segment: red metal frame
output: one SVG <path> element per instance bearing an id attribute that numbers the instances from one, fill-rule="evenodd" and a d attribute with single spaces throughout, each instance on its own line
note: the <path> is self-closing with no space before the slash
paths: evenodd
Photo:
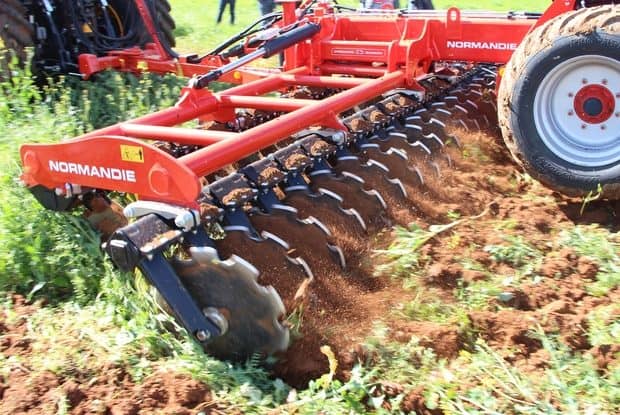
<path id="1" fill-rule="evenodd" d="M 30 144 L 22 146 L 21 155 L 24 166 L 23 180 L 29 186 L 42 185 L 50 189 L 65 189 L 67 183 L 86 187 L 134 193 L 141 197 L 194 208 L 201 188 L 199 179 L 310 126 L 345 129 L 338 117 L 339 113 L 395 88 L 406 87 L 424 91 L 418 81 L 430 72 L 432 63 L 438 61 L 460 61 L 506 63 L 521 39 L 541 20 L 522 18 L 508 18 L 504 15 L 474 12 L 462 12 L 455 8 L 442 12 L 431 11 L 402 16 L 395 13 L 363 14 L 334 14 L 328 5 L 320 5 L 308 19 L 321 25 L 321 32 L 310 41 L 300 42 L 286 51 L 288 71 L 281 73 L 261 74 L 257 80 L 217 93 L 204 89 L 184 88 L 176 106 L 137 119 L 98 130 L 59 144 Z M 224 121 L 231 120 L 238 108 L 261 109 L 286 113 L 270 121 L 240 133 L 173 127 L 195 119 Z M 338 88 L 344 91 L 322 100 L 284 99 L 264 96 L 268 93 L 299 85 Z M 177 160 L 150 143 L 140 139 L 165 141 L 204 147 Z M 104 58 L 97 58 L 97 65 L 116 65 L 120 60 L 129 68 L 145 56 L 126 51 Z M 574 8 L 575 1 L 555 1 L 541 19 L 547 19 Z M 180 60 L 176 63 L 184 74 L 204 72 L 205 66 L 187 64 Z M 284 3 L 284 25 L 294 18 L 294 4 Z M 172 63 L 148 61 L 149 69 L 164 68 Z M 92 68 L 92 62 L 84 65 Z"/>
<path id="2" fill-rule="evenodd" d="M 230 61 L 217 56 L 207 56 L 198 62 L 193 61 L 190 55 L 173 58 L 167 54 L 156 33 L 152 18 L 143 0 L 135 0 L 141 16 L 153 41 L 143 49 L 137 47 L 113 52 L 101 57 L 91 54 L 81 54 L 78 60 L 79 71 L 86 80 L 96 73 L 108 69 L 137 73 L 151 72 L 163 74 L 172 73 L 188 77 L 199 75 L 222 66 Z M 445 25 L 433 23 L 430 29 L 436 36 L 443 34 L 447 40 L 465 42 L 478 45 L 482 42 L 518 44 L 524 35 L 521 25 L 510 20 L 506 13 L 487 14 L 487 19 L 470 20 L 455 7 L 448 10 Z M 425 19 L 432 21 L 442 20 L 446 12 L 425 12 L 409 17 L 396 24 L 400 26 L 404 20 L 407 27 L 399 29 L 381 16 L 393 16 L 397 13 L 367 14 L 352 18 L 351 22 L 343 23 L 348 17 L 338 17 L 340 30 L 356 32 L 364 38 L 377 36 L 376 40 L 383 39 L 396 45 L 403 39 L 413 39 L 413 35 L 422 29 Z M 446 59 L 482 61 L 478 54 L 480 48 L 448 48 L 444 42 L 426 46 L 438 46 L 437 55 Z M 353 60 L 370 62 L 379 53 L 384 57 L 393 58 L 392 54 L 402 55 L 403 50 L 395 51 L 387 45 L 374 46 L 367 44 L 365 49 L 348 54 Z M 233 83 L 246 83 L 275 72 L 265 68 L 246 68 L 223 76 L 222 81 Z M 576 0 L 558 0 L 553 2 L 545 12 L 528 30 L 532 29 L 560 14 L 575 9 Z M 297 0 L 279 0 L 283 7 L 283 24 L 289 24 L 295 21 Z M 293 47 L 285 51 L 285 71 L 304 65 Z M 323 45 L 328 58 L 331 54 L 334 59 L 344 57 L 333 50 L 347 50 L 343 46 L 355 46 L 350 43 L 343 45 L 332 43 Z M 327 24 L 327 17 L 332 11 L 329 5 L 325 4 L 316 9 L 314 19 Z M 512 50 L 504 50 L 504 53 L 492 54 L 493 62 L 504 62 L 510 55 Z M 361 68 L 357 71 L 359 75 L 376 76 L 372 68 Z M 419 57 L 418 50 L 413 50 L 414 55 Z M 470 38 L 464 38 L 462 34 L 470 34 Z M 513 24 L 517 32 L 510 31 Z M 332 68 L 334 72 L 338 72 L 340 68 Z M 425 45 L 419 45 L 420 50 Z"/>

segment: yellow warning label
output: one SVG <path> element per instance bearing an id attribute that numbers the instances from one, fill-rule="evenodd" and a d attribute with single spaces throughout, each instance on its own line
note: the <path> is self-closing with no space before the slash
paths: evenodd
<path id="1" fill-rule="evenodd" d="M 121 152 L 121 159 L 124 161 L 135 162 L 140 163 L 144 163 L 144 149 L 140 146 L 122 145 L 120 146 Z"/>

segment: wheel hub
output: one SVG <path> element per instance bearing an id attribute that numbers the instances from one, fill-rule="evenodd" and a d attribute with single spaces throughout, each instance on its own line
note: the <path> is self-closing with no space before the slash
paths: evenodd
<path id="1" fill-rule="evenodd" d="M 575 96 L 574 101 L 574 108 L 575 112 L 580 119 L 587 123 L 594 124 L 599 124 L 608 120 L 613 116 L 615 108 L 615 98 L 613 94 L 608 88 L 603 85 L 597 84 L 590 84 L 580 89 Z"/>
<path id="2" fill-rule="evenodd" d="M 610 165 L 620 160 L 620 89 L 616 89 L 620 84 L 620 61 L 601 55 L 583 55 L 561 62 L 548 72 L 539 85 L 534 99 L 533 110 L 534 121 L 541 139 L 549 150 L 558 157 L 572 164 L 590 168 Z"/>

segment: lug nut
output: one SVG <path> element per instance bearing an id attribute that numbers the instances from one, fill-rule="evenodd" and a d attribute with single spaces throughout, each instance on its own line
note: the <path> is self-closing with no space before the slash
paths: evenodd
<path id="1" fill-rule="evenodd" d="M 606 128 L 606 126 L 605 125 L 601 125 L 600 129 L 601 127 L 601 130 L 605 130 Z"/>
<path id="2" fill-rule="evenodd" d="M 589 81 L 585 78 L 582 79 L 582 84 L 587 84 L 588 82 Z"/>
<path id="3" fill-rule="evenodd" d="M 571 91 L 570 93 L 569 91 L 568 96 L 572 98 L 574 95 Z"/>
<path id="4" fill-rule="evenodd" d="M 608 82 L 607 79 L 604 79 L 600 82 L 604 85 L 607 85 Z"/>
<path id="5" fill-rule="evenodd" d="M 582 124 L 581 127 L 582 129 L 586 129 L 587 125 L 586 127 L 586 124 Z"/>
<path id="6" fill-rule="evenodd" d="M 568 112 L 569 117 L 570 116 L 573 116 L 574 114 L 574 110 L 573 112 L 572 110 Z"/>

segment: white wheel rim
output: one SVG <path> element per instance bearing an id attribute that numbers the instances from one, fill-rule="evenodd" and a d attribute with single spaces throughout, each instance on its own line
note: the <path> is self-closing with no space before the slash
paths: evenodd
<path id="1" fill-rule="evenodd" d="M 620 62 L 604 56 L 596 55 L 583 55 L 560 63 L 545 76 L 539 87 L 534 100 L 533 111 L 535 126 L 546 147 L 558 157 L 575 165 L 586 167 L 601 167 L 620 161 Z M 611 94 L 613 105 L 608 100 L 604 108 L 605 112 L 614 107 L 610 117 L 601 122 L 585 121 L 575 110 L 576 96 L 585 87 L 601 90 L 605 89 Z"/>

